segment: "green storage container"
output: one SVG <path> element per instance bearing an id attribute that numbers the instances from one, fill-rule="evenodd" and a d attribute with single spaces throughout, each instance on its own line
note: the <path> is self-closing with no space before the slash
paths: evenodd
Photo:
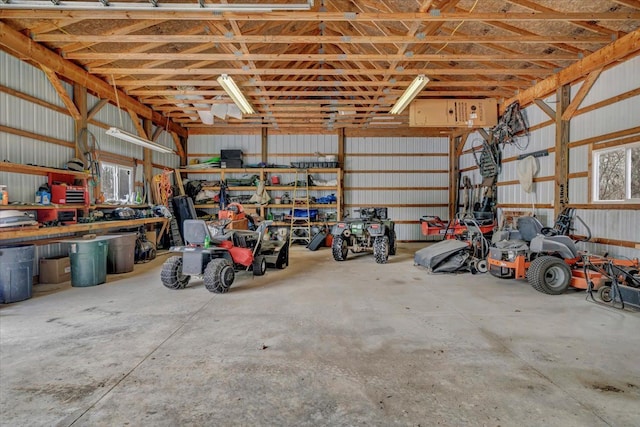
<path id="1" fill-rule="evenodd" d="M 71 244 L 69 252 L 71 267 L 71 285 L 74 287 L 84 287 L 97 285 L 106 282 L 108 246 L 110 237 L 96 237 L 98 238 L 87 240 L 80 240 L 66 241 Z"/>
<path id="2" fill-rule="evenodd" d="M 21 301 L 31 298 L 34 271 L 35 245 L 17 245 L 15 246 L 0 246 L 0 303 L 9 303 Z"/>

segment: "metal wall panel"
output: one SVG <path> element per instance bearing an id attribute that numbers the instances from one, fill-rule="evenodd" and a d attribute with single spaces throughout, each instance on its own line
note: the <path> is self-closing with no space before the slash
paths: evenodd
<path id="1" fill-rule="evenodd" d="M 59 97 L 56 91 L 49 81 L 45 74 L 38 68 L 32 66 L 27 63 L 22 61 L 3 51 L 0 51 L 0 84 L 58 106 L 64 107 L 64 104 Z M 62 80 L 63 85 L 69 94 L 72 95 L 72 86 Z"/>
<path id="2" fill-rule="evenodd" d="M 640 74 L 640 55 L 635 57 L 606 70 L 602 72 L 582 102 L 580 107 L 585 107 L 610 98 L 638 88 L 638 82 Z M 572 95 L 578 92 L 579 85 L 572 86 Z"/>
<path id="3" fill-rule="evenodd" d="M 588 190 L 589 180 L 585 176 L 580 178 L 573 178 L 569 180 L 569 197 L 570 203 L 579 204 L 584 204 L 588 203 Z"/>
<path id="4" fill-rule="evenodd" d="M 323 155 L 338 155 L 338 136 L 331 134 L 305 135 L 279 135 L 269 135 L 268 140 L 268 159 L 269 163 L 281 165 L 289 165 L 293 162 L 302 162 L 317 161 L 318 157 L 316 153 Z M 298 154 L 293 156 L 288 156 L 285 154 Z"/>
<path id="5" fill-rule="evenodd" d="M 588 138 L 640 126 L 640 95 L 617 102 L 587 113 L 575 116 L 571 121 L 570 133 L 572 141 L 577 141 Z"/>
<path id="6" fill-rule="evenodd" d="M 588 157 L 589 149 L 587 145 L 582 146 L 570 148 L 569 161 L 569 173 L 588 172 Z"/>
<path id="7" fill-rule="evenodd" d="M 402 138 L 346 138 L 345 143 L 345 175 L 344 184 L 345 188 L 356 187 L 360 189 L 345 191 L 345 204 L 364 206 L 413 205 L 420 204 L 448 204 L 448 175 L 449 161 L 448 156 L 411 156 L 411 154 L 447 154 L 449 149 L 448 138 Z M 448 207 L 388 207 L 388 216 L 396 221 L 411 221 L 416 222 L 424 215 L 436 215 L 446 219 L 448 215 Z M 419 224 L 397 224 L 396 231 L 399 240 L 427 240 L 421 233 Z M 376 190 L 375 187 L 445 187 L 440 190 Z M 404 173 L 399 171 L 420 171 L 441 170 L 446 172 Z M 398 156 L 378 156 L 379 153 L 386 154 L 402 154 Z M 359 173 L 357 171 L 375 171 Z M 349 156 L 356 153 L 359 156 Z"/>

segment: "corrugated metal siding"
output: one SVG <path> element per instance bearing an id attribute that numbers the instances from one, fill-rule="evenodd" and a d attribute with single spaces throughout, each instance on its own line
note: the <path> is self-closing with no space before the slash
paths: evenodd
<path id="1" fill-rule="evenodd" d="M 575 116 L 571 121 L 570 133 L 572 142 L 596 136 L 640 126 L 640 96 L 635 96 L 587 113 Z M 637 74 L 640 75 L 640 69 Z"/>
<path id="2" fill-rule="evenodd" d="M 49 81 L 45 74 L 38 68 L 32 66 L 10 55 L 3 51 L 0 51 L 0 84 L 58 106 L 64 107 L 64 104 L 59 97 L 56 91 Z M 63 81 L 62 83 L 71 96 L 71 86 Z"/>
<path id="3" fill-rule="evenodd" d="M 324 155 L 337 155 L 338 139 L 337 135 L 276 135 L 269 135 L 268 140 L 268 162 L 280 165 L 289 165 L 293 162 L 300 162 L 317 161 L 318 156 L 313 153 L 320 153 Z M 281 154 L 293 154 L 296 156 L 286 156 Z"/>
<path id="4" fill-rule="evenodd" d="M 448 156 L 406 156 L 406 154 L 420 154 L 448 153 L 449 147 L 448 138 L 399 138 L 347 138 L 345 146 L 345 172 L 344 187 L 448 187 L 448 173 L 400 173 L 404 170 L 448 170 L 449 164 Z M 386 206 L 390 204 L 448 204 L 448 190 L 359 190 L 345 190 L 345 204 L 368 206 Z M 389 207 L 388 216 L 395 221 L 418 221 L 423 215 L 436 215 L 446 219 L 448 215 L 448 207 Z M 426 240 L 421 233 L 419 224 L 398 224 L 396 233 L 399 240 Z M 404 156 L 376 156 L 376 153 L 395 154 L 405 154 Z M 366 173 L 353 173 L 367 170 L 376 172 Z M 361 154 L 358 156 L 349 156 L 349 154 Z M 370 152 L 371 156 L 361 156 Z M 387 173 L 383 171 L 401 171 Z M 351 211 L 352 216 L 357 215 Z"/>

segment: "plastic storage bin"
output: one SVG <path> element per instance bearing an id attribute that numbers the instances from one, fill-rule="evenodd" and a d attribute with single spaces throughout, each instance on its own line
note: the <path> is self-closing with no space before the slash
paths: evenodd
<path id="1" fill-rule="evenodd" d="M 112 274 L 124 273 L 134 271 L 135 255 L 135 250 L 137 235 L 134 233 L 113 235 L 111 240 L 109 241 L 107 259 L 107 273 Z"/>
<path id="2" fill-rule="evenodd" d="M 84 287 L 97 285 L 106 282 L 107 260 L 109 241 L 112 237 L 102 236 L 94 239 L 86 240 L 77 240 L 67 241 L 70 245 L 69 253 L 71 264 L 71 285 L 75 287 Z"/>
<path id="3" fill-rule="evenodd" d="M 0 303 L 9 303 L 21 301 L 31 298 L 34 270 L 35 245 L 17 245 L 15 246 L 0 246 Z"/>

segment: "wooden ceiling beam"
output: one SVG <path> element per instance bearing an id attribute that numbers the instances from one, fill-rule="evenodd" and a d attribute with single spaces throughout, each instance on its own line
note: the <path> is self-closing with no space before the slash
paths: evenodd
<path id="1" fill-rule="evenodd" d="M 560 86 L 572 83 L 576 81 L 590 73 L 606 66 L 630 55 L 635 54 L 640 50 L 640 30 L 635 30 L 610 44 L 579 61 L 543 80 L 534 86 L 505 101 L 502 105 L 501 109 L 505 108 L 513 102 L 517 101 L 523 106 L 527 105 L 537 99 L 541 99 L 553 92 Z"/>
<path id="2" fill-rule="evenodd" d="M 37 11 L 5 8 L 0 8 L 0 19 L 33 19 L 36 12 L 38 19 L 58 19 L 99 20 L 107 19 L 112 20 L 143 20 L 147 19 L 160 21 L 169 20 L 178 21 L 182 20 L 243 21 L 330 22 L 342 21 L 347 22 L 392 22 L 396 21 L 407 22 L 457 22 L 462 21 L 473 22 L 484 21 L 523 22 L 546 21 L 615 21 L 640 20 L 640 13 L 636 12 L 545 12 L 533 13 L 519 12 L 515 13 L 491 12 L 485 13 L 443 12 L 439 14 L 394 12 L 390 13 L 375 13 L 315 12 L 298 12 L 294 11 L 263 13 L 235 13 L 227 12 L 216 14 L 204 9 L 187 12 L 171 12 L 154 9 L 129 11 L 116 10 L 105 8 L 96 8 L 96 10 L 74 10 L 50 9 Z"/>
<path id="3" fill-rule="evenodd" d="M 65 55 L 66 59 L 81 60 L 94 60 L 98 59 L 121 60 L 148 60 L 175 61 L 269 61 L 273 62 L 290 61 L 334 62 L 339 61 L 372 61 L 388 63 L 392 62 L 446 62 L 450 61 L 463 62 L 489 61 L 493 62 L 512 61 L 575 61 L 579 59 L 577 55 L 571 54 L 497 54 L 489 55 L 467 54 L 430 54 L 410 55 L 354 54 L 241 54 L 243 55 L 212 53 L 151 53 L 147 52 L 141 53 L 115 52 L 78 52 Z"/>
<path id="4" fill-rule="evenodd" d="M 298 75 L 307 75 L 342 76 L 353 75 L 380 76 L 391 75 L 396 76 L 400 75 L 413 76 L 424 73 L 434 77 L 441 75 L 475 75 L 535 75 L 539 76 L 551 74 L 552 70 L 539 68 L 530 68 L 526 69 L 516 68 L 426 68 L 418 70 L 414 69 L 395 70 L 379 69 L 301 69 L 261 68 L 256 70 L 233 68 L 156 68 L 149 69 L 135 68 L 100 67 L 90 70 L 91 74 L 118 75 L 211 75 L 229 74 L 234 76 L 239 75 L 281 75 L 286 71 L 287 76 Z"/>
<path id="5" fill-rule="evenodd" d="M 251 96 L 258 97 L 262 96 L 285 97 L 289 97 L 293 96 L 298 97 L 323 98 L 330 97 L 335 98 L 341 96 L 370 96 L 371 92 L 367 90 L 335 90 L 289 90 L 277 91 L 273 90 L 267 91 L 248 91 L 244 92 L 245 96 Z M 128 93 L 133 96 L 155 96 L 188 95 L 197 95 L 214 97 L 217 96 L 225 96 L 226 92 L 222 90 L 214 91 L 204 91 L 196 90 L 192 91 L 174 90 L 135 90 Z M 455 91 L 433 91 L 425 89 L 419 94 L 422 96 L 463 96 L 470 93 L 467 90 Z M 488 91 L 474 91 L 475 96 L 486 96 L 493 93 L 500 92 L 500 88 Z M 382 96 L 396 96 L 402 94 L 403 90 L 393 90 L 382 94 Z M 231 102 L 227 97 L 223 103 Z M 182 100 L 183 104 L 186 101 Z"/>
<path id="6" fill-rule="evenodd" d="M 101 98 L 106 98 L 116 102 L 115 90 L 106 82 L 97 77 L 90 74 L 80 67 L 69 61 L 64 59 L 10 27 L 5 22 L 0 22 L 0 45 L 9 50 L 18 53 L 22 59 L 28 59 L 50 69 L 54 72 L 83 86 Z M 161 115 L 120 91 L 118 96 L 122 106 L 133 110 L 143 117 L 151 119 L 156 123 L 161 123 L 163 119 Z M 170 124 L 171 130 L 186 136 L 186 130 L 179 126 Z"/>
<path id="7" fill-rule="evenodd" d="M 640 0 L 613 0 L 614 2 L 615 3 L 632 8 L 636 9 L 640 9 Z"/>
<path id="8" fill-rule="evenodd" d="M 266 87 L 293 87 L 297 86 L 314 87 L 373 87 L 377 86 L 392 87 L 406 87 L 412 82 L 408 81 L 398 81 L 394 82 L 384 81 L 354 81 L 332 80 L 308 80 L 304 81 L 290 80 L 267 80 L 260 82 Z M 530 81 L 502 80 L 475 80 L 453 81 L 436 81 L 432 80 L 428 83 L 430 88 L 437 87 L 493 87 L 497 86 L 513 88 L 521 87 L 524 85 L 529 85 Z M 124 79 L 120 80 L 116 79 L 116 83 L 119 87 L 136 86 L 143 84 L 148 87 L 151 86 L 173 86 L 220 87 L 219 83 L 214 79 L 210 80 L 155 80 L 151 81 L 131 80 Z M 250 88 L 258 86 L 255 82 L 248 81 L 238 82 L 239 88 Z"/>
<path id="9" fill-rule="evenodd" d="M 435 35 L 427 37 L 420 37 L 405 35 L 373 36 L 357 35 L 330 36 L 296 35 L 235 35 L 231 36 L 200 34 L 195 35 L 165 34 L 160 35 L 156 34 L 142 35 L 138 34 L 122 35 L 109 35 L 107 43 L 143 43 L 148 44 L 152 47 L 169 43 L 191 44 L 214 43 L 222 44 L 243 43 L 272 45 L 270 44 L 304 44 L 308 43 L 321 44 L 387 44 L 408 43 L 420 45 L 439 44 L 498 43 L 547 44 L 557 42 L 580 44 L 607 43 L 611 42 L 611 37 L 603 35 L 589 36 L 557 35 L 552 36 L 534 35 L 528 35 L 516 36 L 512 35 L 502 36 L 462 35 L 456 31 L 456 35 Z M 106 42 L 103 35 L 88 34 L 65 34 L 61 33 L 43 34 L 33 34 L 32 39 L 39 42 L 69 43 L 73 42 L 102 43 Z"/>

